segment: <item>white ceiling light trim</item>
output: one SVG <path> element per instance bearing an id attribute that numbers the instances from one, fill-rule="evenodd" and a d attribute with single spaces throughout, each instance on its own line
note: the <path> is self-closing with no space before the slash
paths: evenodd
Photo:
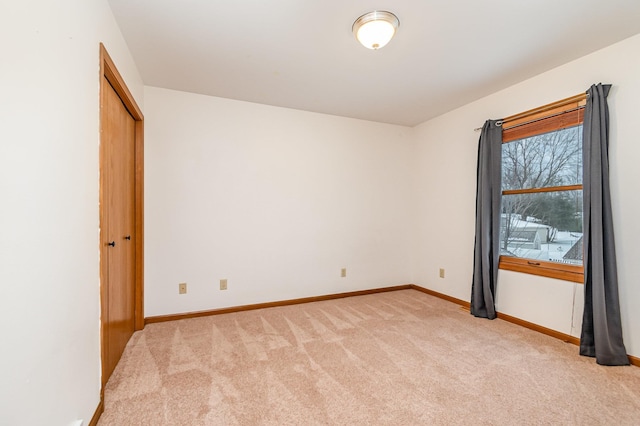
<path id="1" fill-rule="evenodd" d="M 399 19 L 393 13 L 386 11 L 372 11 L 361 16 L 355 21 L 352 28 L 354 35 L 359 42 L 366 48 L 376 50 L 385 46 L 393 37 L 399 26 Z"/>

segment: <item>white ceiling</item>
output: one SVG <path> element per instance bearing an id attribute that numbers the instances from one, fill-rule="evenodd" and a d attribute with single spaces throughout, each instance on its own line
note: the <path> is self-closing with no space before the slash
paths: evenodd
<path id="1" fill-rule="evenodd" d="M 301 0 L 108 0 L 146 85 L 361 119 L 412 126 L 530 77 L 640 32 L 640 0 Z M 362 14 L 375 9 L 390 10 L 400 18 L 400 27 L 396 36 L 385 48 L 377 51 L 368 50 L 357 43 L 351 32 L 352 22 Z"/>

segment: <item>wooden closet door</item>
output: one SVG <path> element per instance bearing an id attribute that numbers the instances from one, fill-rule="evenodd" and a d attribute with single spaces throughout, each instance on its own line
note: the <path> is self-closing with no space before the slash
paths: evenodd
<path id="1" fill-rule="evenodd" d="M 118 362 L 128 341 L 134 332 L 135 253 L 134 249 L 135 203 L 134 161 L 135 157 L 135 121 L 107 80 L 103 77 L 104 93 L 101 122 L 104 160 L 103 165 L 103 199 L 106 203 L 103 238 L 103 248 L 106 252 L 107 270 L 106 283 L 103 283 L 102 331 L 103 335 L 103 384 L 107 381 Z"/>

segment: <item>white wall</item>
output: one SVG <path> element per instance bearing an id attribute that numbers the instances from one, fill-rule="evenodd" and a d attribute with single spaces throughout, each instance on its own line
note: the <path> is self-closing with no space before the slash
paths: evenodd
<path id="1" fill-rule="evenodd" d="M 412 129 L 408 128 L 236 101 L 150 87 L 146 87 L 145 208 L 146 267 L 145 272 L 145 316 L 195 311 L 410 283 L 411 213 L 407 205 L 412 196 L 410 167 L 413 150 Z M 178 295 L 179 282 L 188 282 L 188 294 Z M 220 278 L 228 278 L 228 291 L 219 291 Z M 347 267 L 347 278 L 340 278 L 341 267 Z"/>
<path id="2" fill-rule="evenodd" d="M 3 1 L 0 16 L 0 154 L 0 295 L 0 335 L 3 339 L 0 354 L 0 425 L 67 425 L 78 419 L 88 422 L 98 405 L 100 388 L 98 214 L 99 174 L 99 41 L 104 42 L 138 102 L 142 103 L 143 87 L 135 66 L 105 0 Z"/>
<path id="3" fill-rule="evenodd" d="M 473 261 L 476 164 L 479 133 L 472 129 L 482 126 L 486 119 L 504 117 L 586 91 L 591 84 L 601 82 L 614 84 L 609 99 L 611 117 L 610 166 L 623 330 L 627 353 L 640 357 L 640 263 L 637 259 L 640 224 L 637 215 L 640 210 L 640 198 L 636 195 L 640 178 L 638 133 L 637 128 L 640 106 L 640 34 L 633 37 L 455 110 L 415 127 L 418 146 L 415 157 L 415 206 L 418 218 L 415 245 L 414 281 L 418 284 L 461 299 L 469 300 Z M 583 299 L 583 287 L 566 282 L 502 270 L 499 275 L 496 303 L 498 311 L 579 337 Z M 446 269 L 446 279 L 437 278 L 440 266 Z"/>

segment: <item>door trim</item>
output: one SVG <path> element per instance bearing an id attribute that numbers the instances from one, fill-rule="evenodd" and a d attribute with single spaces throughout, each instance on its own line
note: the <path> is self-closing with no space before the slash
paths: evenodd
<path id="1" fill-rule="evenodd" d="M 100 43 L 100 110 L 101 112 L 105 101 L 105 85 L 110 84 L 120 98 L 124 105 L 135 121 L 134 172 L 134 236 L 134 274 L 134 330 L 140 330 L 144 328 L 144 305 L 143 301 L 144 291 L 144 155 L 144 117 L 134 98 L 130 92 L 103 44 Z M 101 362 L 104 366 L 104 337 L 102 327 L 102 320 L 106 303 L 105 287 L 107 273 L 106 248 L 103 243 L 107 239 L 103 234 L 106 217 L 104 208 L 106 200 L 103 192 L 104 186 L 105 153 L 103 152 L 105 145 L 102 140 L 102 133 L 100 139 L 100 242 L 100 262 L 101 334 Z M 106 381 L 103 373 L 102 383 L 104 387 Z"/>

